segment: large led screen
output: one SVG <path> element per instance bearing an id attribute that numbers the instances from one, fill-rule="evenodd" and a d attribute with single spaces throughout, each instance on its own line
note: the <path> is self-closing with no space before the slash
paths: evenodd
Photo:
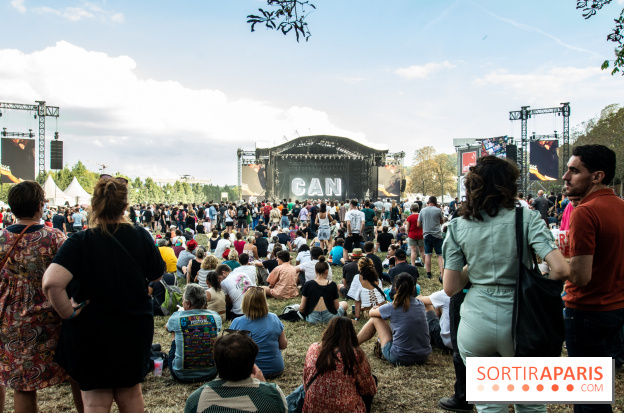
<path id="1" fill-rule="evenodd" d="M 0 147 L 1 153 L 1 164 L 0 171 L 2 175 L 1 183 L 17 183 L 21 180 L 35 180 L 35 140 L 31 139 L 24 139 L 2 138 Z"/>
<path id="2" fill-rule="evenodd" d="M 251 165 L 242 165 L 242 193 L 243 199 L 248 201 L 252 198 L 264 197 L 266 188 L 266 171 L 264 165 L 253 164 Z"/>
<path id="3" fill-rule="evenodd" d="M 558 149 L 558 140 L 542 140 L 530 142 L 529 151 L 530 149 L 530 181 L 550 181 L 558 179 L 559 162 Z"/>
<path id="4" fill-rule="evenodd" d="M 506 149 L 508 137 L 504 136 L 500 137 L 485 139 L 483 139 L 481 145 L 481 156 L 493 155 L 499 158 L 506 158 Z"/>
<path id="5" fill-rule="evenodd" d="M 400 166 L 390 165 L 378 168 L 378 198 L 392 198 L 397 200 L 400 198 L 401 180 Z"/>
<path id="6" fill-rule="evenodd" d="M 348 183 L 346 182 L 341 174 L 332 173 L 328 171 L 319 171 L 315 173 L 291 173 L 287 180 L 289 198 L 293 200 L 316 199 L 344 199 Z"/>

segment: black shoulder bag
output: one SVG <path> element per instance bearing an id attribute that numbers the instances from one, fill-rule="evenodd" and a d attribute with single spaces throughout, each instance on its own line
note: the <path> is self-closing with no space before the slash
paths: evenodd
<path id="1" fill-rule="evenodd" d="M 519 263 L 519 269 L 514 300 L 512 330 L 516 357 L 559 357 L 565 336 L 563 316 L 563 306 L 561 297 L 562 287 L 562 282 L 545 278 L 538 269 L 535 253 L 531 251 L 533 262 L 533 268 L 527 268 L 522 261 L 524 244 L 525 245 L 523 225 L 523 207 L 516 207 L 516 240 Z"/>

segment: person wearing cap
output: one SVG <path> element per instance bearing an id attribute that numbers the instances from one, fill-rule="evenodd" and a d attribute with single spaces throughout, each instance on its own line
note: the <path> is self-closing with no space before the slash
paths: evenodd
<path id="1" fill-rule="evenodd" d="M 176 274 L 178 278 L 184 279 L 186 278 L 183 272 L 182 268 L 188 265 L 191 260 L 195 258 L 195 250 L 198 244 L 195 240 L 190 240 L 186 245 L 186 249 L 180 253 L 176 264 L 177 270 Z"/>

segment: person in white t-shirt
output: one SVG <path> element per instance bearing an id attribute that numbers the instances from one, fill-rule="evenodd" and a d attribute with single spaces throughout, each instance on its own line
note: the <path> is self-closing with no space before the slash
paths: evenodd
<path id="1" fill-rule="evenodd" d="M 230 272 L 225 279 L 221 280 L 221 288 L 226 296 L 226 320 L 232 320 L 238 317 L 243 316 L 243 312 L 241 308 L 244 294 L 249 288 L 256 285 L 255 279 L 252 280 L 245 272 Z M 219 270 L 223 263 L 217 269 L 217 274 L 219 274 Z"/>
<path id="2" fill-rule="evenodd" d="M 357 200 L 352 200 L 350 203 L 350 210 L 345 215 L 345 220 L 347 224 L 347 230 L 344 248 L 344 259 L 346 263 L 348 260 L 348 254 L 355 248 L 360 248 L 363 241 L 362 235 L 364 230 L 365 222 L 365 216 L 363 212 L 358 209 L 358 204 Z"/>
<path id="3" fill-rule="evenodd" d="M 524 194 L 521 192 L 519 192 L 518 195 L 518 201 L 521 206 L 525 208 L 530 209 L 530 207 L 528 203 L 524 198 Z"/>
<path id="4" fill-rule="evenodd" d="M 447 351 L 452 351 L 452 346 L 450 330 L 450 323 L 449 312 L 450 298 L 443 289 L 428 296 L 419 296 L 417 297 L 425 306 L 427 321 L 429 327 L 430 341 L 432 346 Z"/>
<path id="5" fill-rule="evenodd" d="M 225 251 L 227 249 L 231 247 L 231 243 L 229 240 L 230 233 L 226 231 L 223 235 L 222 239 L 219 240 L 215 249 L 214 254 L 216 257 L 220 259 Z"/>
<path id="6" fill-rule="evenodd" d="M 320 247 L 314 246 L 309 250 L 310 256 L 310 260 L 299 264 L 294 268 L 298 273 L 298 283 L 302 286 L 308 281 L 314 280 L 316 277 L 315 266 L 320 256 L 323 255 L 323 251 Z M 330 266 L 327 278 L 330 281 L 332 281 L 332 270 Z"/>
<path id="7" fill-rule="evenodd" d="M 249 254 L 245 253 L 240 254 L 238 259 L 241 265 L 233 270 L 231 274 L 235 274 L 242 273 L 246 275 L 249 279 L 254 281 L 254 283 L 257 283 L 256 268 L 255 264 L 249 264 Z"/>

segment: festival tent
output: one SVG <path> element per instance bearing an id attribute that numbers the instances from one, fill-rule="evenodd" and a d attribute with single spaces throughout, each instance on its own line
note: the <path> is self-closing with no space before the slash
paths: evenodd
<path id="1" fill-rule="evenodd" d="M 92 196 L 87 193 L 81 186 L 76 177 L 74 177 L 72 181 L 65 191 L 66 195 L 71 198 L 70 205 L 78 204 L 90 204 Z"/>
<path id="2" fill-rule="evenodd" d="M 52 205 L 62 205 L 66 202 L 72 202 L 72 198 L 70 197 L 56 185 L 51 175 L 48 175 L 48 178 L 47 178 L 43 188 L 45 192 L 46 198 Z"/>

